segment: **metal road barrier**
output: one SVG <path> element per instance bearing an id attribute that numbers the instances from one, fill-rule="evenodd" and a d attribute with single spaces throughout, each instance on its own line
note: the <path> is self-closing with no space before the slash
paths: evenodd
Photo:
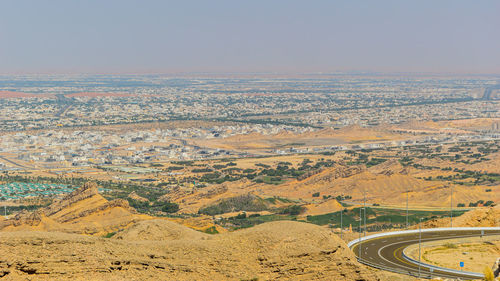
<path id="1" fill-rule="evenodd" d="M 464 271 L 446 268 L 432 265 L 421 262 L 418 261 L 413 259 L 406 255 L 404 249 L 403 252 L 403 258 L 413 263 L 418 265 L 419 264 L 423 267 L 430 269 L 438 270 L 444 272 L 460 274 L 465 274 L 479 278 L 484 278 L 484 274 L 480 273 L 472 272 L 468 271 Z"/>

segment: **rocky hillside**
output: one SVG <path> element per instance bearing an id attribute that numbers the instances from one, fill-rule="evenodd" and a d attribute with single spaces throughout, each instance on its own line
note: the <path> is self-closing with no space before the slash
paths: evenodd
<path id="1" fill-rule="evenodd" d="M 150 219 L 150 217 L 136 213 L 134 209 L 130 207 L 127 201 L 119 199 L 110 201 L 98 194 L 98 189 L 95 183 L 86 183 L 85 185 L 45 208 L 39 209 L 33 212 L 22 212 L 9 219 L 0 221 L 0 230 L 5 231 L 30 230 L 51 231 L 58 231 L 74 233 L 91 234 L 105 234 L 109 232 L 116 231 L 141 220 Z"/>
<path id="2" fill-rule="evenodd" d="M 115 235 L 120 239 L 50 232 L 0 232 L 0 243 L 3 255 L 0 264 L 0 275 L 9 280 L 135 280 L 357 280 L 379 280 L 373 271 L 358 264 L 353 254 L 340 239 L 329 230 L 314 225 L 297 222 L 275 222 L 263 224 L 250 229 L 210 236 L 201 233 L 195 238 L 191 229 L 157 220 L 138 223 L 125 232 Z M 174 231 L 175 235 L 163 235 L 157 231 Z"/>
<path id="3" fill-rule="evenodd" d="M 449 202 L 450 190 L 449 184 L 444 181 L 428 181 L 414 175 L 411 168 L 401 166 L 398 161 L 390 160 L 385 163 L 366 169 L 354 166 L 350 167 L 341 165 L 326 169 L 303 180 L 295 180 L 275 186 L 260 186 L 260 192 L 266 196 L 277 196 L 285 198 L 311 200 L 314 193 L 320 193 L 319 198 L 330 196 L 334 198 L 339 195 L 351 195 L 354 202 L 361 202 L 366 191 L 366 198 L 368 203 L 375 203 L 387 205 L 402 206 L 406 200 L 406 193 L 409 189 L 409 200 L 411 206 L 428 206 L 442 207 L 444 202 Z M 479 200 L 491 200 L 498 202 L 500 193 L 485 191 L 494 187 L 476 186 L 454 185 L 453 201 L 458 202 L 475 202 Z M 336 208 L 329 211 L 336 211 Z"/>

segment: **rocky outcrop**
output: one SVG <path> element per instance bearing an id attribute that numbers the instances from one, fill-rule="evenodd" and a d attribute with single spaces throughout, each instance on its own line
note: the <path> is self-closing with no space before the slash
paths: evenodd
<path id="1" fill-rule="evenodd" d="M 366 169 L 360 166 L 343 166 L 339 165 L 331 169 L 327 169 L 319 173 L 313 177 L 311 177 L 305 182 L 308 184 L 315 184 L 321 182 L 331 182 L 336 179 L 342 178 L 346 178 L 362 172 Z"/>
<path id="2" fill-rule="evenodd" d="M 75 203 L 76 202 L 98 195 L 98 188 L 96 184 L 92 182 L 88 182 L 81 187 L 67 195 L 62 199 L 53 203 L 48 207 L 44 209 L 45 216 L 50 216 Z"/>
<path id="3" fill-rule="evenodd" d="M 128 195 L 128 199 L 129 198 L 136 201 L 141 202 L 149 202 L 149 200 L 145 198 L 140 196 L 134 191 L 132 192 Z"/>
<path id="4" fill-rule="evenodd" d="M 117 199 L 112 201 L 108 201 L 98 193 L 98 186 L 94 183 L 86 183 L 81 187 L 61 199 L 56 201 L 48 207 L 39 209 L 33 212 L 24 211 L 9 219 L 0 221 L 0 229 L 5 230 L 29 229 L 70 232 L 75 233 L 97 234 L 103 232 L 115 231 L 139 221 L 150 218 L 148 216 L 138 214 L 134 209 L 130 207 L 128 201 L 121 199 Z"/>
<path id="5" fill-rule="evenodd" d="M 228 188 L 226 183 L 223 184 L 210 186 L 198 192 L 193 195 L 191 199 L 198 199 L 196 200 L 207 198 L 211 198 L 216 196 L 227 192 Z M 164 195 L 157 200 L 161 202 L 171 201 L 173 202 L 190 195 L 194 193 L 190 191 L 183 191 L 177 188 L 171 192 Z"/>
<path id="6" fill-rule="evenodd" d="M 23 211 L 20 213 L 16 214 L 14 218 L 12 220 L 8 220 L 4 221 L 7 225 L 15 225 L 15 226 L 24 224 L 26 225 L 35 226 L 39 225 L 42 219 L 43 213 L 42 211 L 38 210 L 33 212 Z"/>
<path id="7" fill-rule="evenodd" d="M 76 219 L 88 216 L 94 213 L 96 213 L 104 211 L 112 208 L 119 207 L 126 209 L 129 209 L 132 213 L 136 213 L 135 209 L 130 208 L 128 201 L 121 199 L 115 199 L 117 200 L 110 201 L 96 207 L 92 208 L 86 209 L 80 212 L 70 213 L 64 215 L 57 219 L 57 221 L 63 223 L 70 222 Z"/>

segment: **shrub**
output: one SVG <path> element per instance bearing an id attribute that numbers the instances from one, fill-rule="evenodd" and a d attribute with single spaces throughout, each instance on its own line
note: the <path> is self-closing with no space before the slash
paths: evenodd
<path id="1" fill-rule="evenodd" d="M 320 192 L 315 192 L 317 193 L 313 193 L 312 196 L 313 197 L 319 197 L 320 196 Z"/>
<path id="2" fill-rule="evenodd" d="M 171 202 L 166 202 L 162 208 L 162 211 L 165 212 L 170 213 L 174 213 L 178 211 L 179 211 L 179 205 L 175 203 Z"/>
<path id="3" fill-rule="evenodd" d="M 245 219 L 247 216 L 245 212 L 239 214 L 234 218 L 239 219 Z"/>
<path id="4" fill-rule="evenodd" d="M 181 166 L 180 166 L 171 166 L 166 169 L 169 171 L 181 170 L 185 168 Z"/>
<path id="5" fill-rule="evenodd" d="M 203 230 L 204 233 L 211 234 L 217 234 L 219 233 L 216 228 L 217 227 L 213 226 L 208 228 L 207 228 Z"/>
<path id="6" fill-rule="evenodd" d="M 451 243 L 447 242 L 449 243 L 445 243 L 444 246 L 445 248 L 454 249 L 458 248 L 459 247 L 455 244 Z"/>
<path id="7" fill-rule="evenodd" d="M 115 232 L 109 232 L 111 233 L 108 233 L 102 237 L 106 238 L 110 238 L 112 237 L 117 233 Z"/>
<path id="8" fill-rule="evenodd" d="M 207 173 L 213 171 L 209 168 L 197 168 L 195 169 L 194 169 L 190 172 L 195 173 Z"/>
<path id="9" fill-rule="evenodd" d="M 299 205 L 291 205 L 286 207 L 282 209 L 281 209 L 280 213 L 282 214 L 297 215 L 298 215 L 304 211 L 304 207 L 303 207 Z"/>

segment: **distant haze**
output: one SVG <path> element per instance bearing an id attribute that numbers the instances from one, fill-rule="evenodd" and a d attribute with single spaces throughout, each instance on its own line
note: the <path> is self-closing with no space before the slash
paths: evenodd
<path id="1" fill-rule="evenodd" d="M 301 73 L 346 71 L 480 73 L 500 74 L 500 1 L 419 0 L 415 1 L 332 1 L 259 0 L 245 1 L 229 0 L 225 1 L 107 0 L 70 1 L 66 0 L 5 0 L 0 3 L 0 74 L 34 73 L 169 73 L 192 72 L 268 72 Z"/>

